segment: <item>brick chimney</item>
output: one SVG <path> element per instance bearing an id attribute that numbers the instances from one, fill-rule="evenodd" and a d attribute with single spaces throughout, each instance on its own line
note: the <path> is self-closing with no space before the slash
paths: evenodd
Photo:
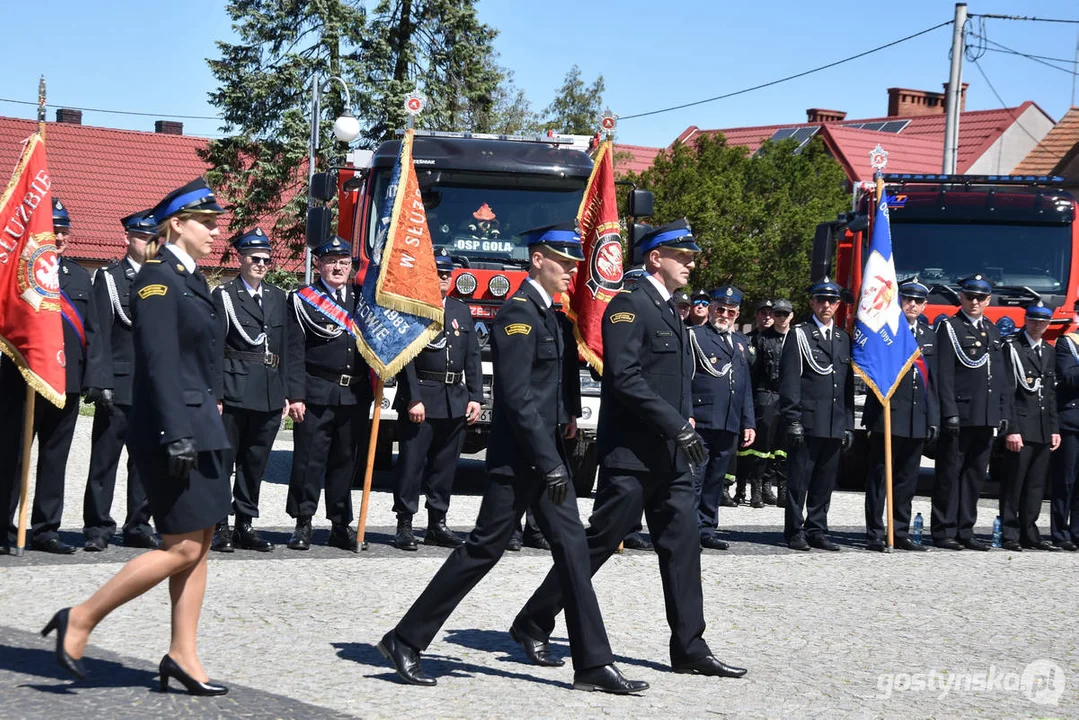
<path id="1" fill-rule="evenodd" d="M 174 121 L 158 120 L 154 125 L 156 133 L 178 135 L 183 135 L 183 123 Z"/>
<path id="2" fill-rule="evenodd" d="M 56 122 L 61 123 L 80 125 L 82 124 L 82 111 L 73 109 L 61 108 L 56 110 Z"/>
<path id="3" fill-rule="evenodd" d="M 845 111 L 830 110 L 817 108 L 811 108 L 806 110 L 807 118 L 807 122 L 814 123 L 838 122 L 844 120 L 847 114 Z"/>
<path id="4" fill-rule="evenodd" d="M 943 83 L 944 92 L 937 92 L 898 88 L 888 88 L 888 117 L 900 117 L 941 115 L 946 112 L 946 99 L 947 83 Z M 961 88 L 960 101 L 960 112 L 965 111 L 965 97 L 968 83 L 963 83 Z"/>

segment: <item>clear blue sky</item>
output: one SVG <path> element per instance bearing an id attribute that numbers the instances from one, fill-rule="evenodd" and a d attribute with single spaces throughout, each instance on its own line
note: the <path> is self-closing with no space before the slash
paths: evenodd
<path id="1" fill-rule="evenodd" d="M 867 50 L 950 19 L 955 9 L 952 0 L 900 0 L 854 3 L 844 0 L 746 2 L 742 0 L 600 0 L 589 3 L 578 0 L 479 0 L 480 19 L 499 30 L 496 47 L 537 110 L 547 105 L 569 67 L 577 63 L 588 81 L 602 73 L 606 81 L 605 103 L 622 116 L 706 98 L 768 81 Z M 38 75 L 47 76 L 49 104 L 155 113 L 150 117 L 84 112 L 84 124 L 151 130 L 154 119 L 182 115 L 214 116 L 206 95 L 215 85 L 204 58 L 217 56 L 215 41 L 232 37 L 223 0 L 186 0 L 180 4 L 126 0 L 42 0 L 30 3 L 3 2 L 5 67 L 0 76 L 0 99 L 35 101 Z M 666 146 L 689 124 L 707 128 L 804 121 L 806 107 L 846 110 L 851 118 L 885 115 L 888 86 L 938 90 L 947 79 L 951 28 L 943 28 L 902 45 L 840 67 L 735 98 L 619 123 L 618 139 L 625 143 Z M 990 51 L 979 63 L 1009 107 L 1033 99 L 1056 120 L 1066 112 L 1072 97 L 1072 75 L 1014 55 Z M 1079 25 L 986 20 L 988 39 L 1027 54 L 1074 59 Z M 1079 20 L 1079 3 L 1054 0 L 969 0 L 968 11 Z M 968 110 L 1001 107 L 974 65 L 964 63 L 964 80 L 969 82 Z M 183 119 L 186 134 L 219 136 L 218 121 Z M 34 118 L 35 108 L 0 101 L 0 115 Z"/>

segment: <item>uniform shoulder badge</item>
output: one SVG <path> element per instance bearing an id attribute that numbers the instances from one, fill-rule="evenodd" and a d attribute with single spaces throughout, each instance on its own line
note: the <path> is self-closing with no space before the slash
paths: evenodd
<path id="1" fill-rule="evenodd" d="M 505 326 L 505 335 L 510 336 L 518 334 L 528 335 L 532 331 L 532 326 L 524 323 L 512 323 Z"/>
<path id="2" fill-rule="evenodd" d="M 635 321 L 635 314 L 628 312 L 618 312 L 611 315 L 609 319 L 611 323 L 624 323 L 626 322 L 631 323 Z"/>
<path id="3" fill-rule="evenodd" d="M 152 296 L 162 296 L 166 295 L 168 289 L 166 285 L 162 284 L 151 284 L 139 289 L 138 294 L 139 298 L 144 300 Z"/>
<path id="4" fill-rule="evenodd" d="M 512 300 L 520 302 L 528 302 L 528 299 L 524 297 L 517 295 L 516 295 L 512 297 Z"/>

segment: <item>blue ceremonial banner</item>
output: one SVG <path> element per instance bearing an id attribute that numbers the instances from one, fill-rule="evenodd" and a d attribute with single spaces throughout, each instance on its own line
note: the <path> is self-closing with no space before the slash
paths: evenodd
<path id="1" fill-rule="evenodd" d="M 920 356 L 920 349 L 907 321 L 900 310 L 886 196 L 883 183 L 879 182 L 867 258 L 862 277 L 862 286 L 853 334 L 852 361 L 855 370 L 883 404 L 891 395 L 911 365 Z"/>
<path id="2" fill-rule="evenodd" d="M 356 346 L 379 378 L 385 380 L 397 373 L 421 351 L 424 346 L 439 335 L 443 328 L 443 310 L 432 246 L 424 208 L 411 155 L 413 131 L 408 130 L 401 143 L 401 149 L 384 196 L 369 261 L 361 287 L 354 318 L 359 330 Z"/>

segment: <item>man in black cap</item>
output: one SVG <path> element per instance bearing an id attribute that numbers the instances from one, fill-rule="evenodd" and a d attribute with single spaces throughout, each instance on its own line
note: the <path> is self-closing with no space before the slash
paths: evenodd
<path id="1" fill-rule="evenodd" d="M 1056 397 L 1055 355 L 1043 338 L 1052 318 L 1052 310 L 1039 301 L 1026 307 L 1024 330 L 1006 337 L 1004 350 L 1007 390 L 1012 396 L 1008 428 L 1005 440 L 1003 478 L 999 501 L 1004 549 L 1018 551 L 1023 549 L 1058 550 L 1057 546 L 1041 537 L 1036 524 L 1044 498 L 1050 462 L 1050 454 L 1060 446 L 1061 439 Z"/>
<path id="2" fill-rule="evenodd" d="M 34 426 L 39 446 L 35 490 L 31 518 L 31 549 L 60 554 L 74 553 L 77 548 L 61 540 L 58 533 L 62 517 L 66 466 L 74 433 L 83 381 L 88 340 L 86 327 L 94 322 L 91 303 L 91 281 L 88 272 L 78 264 L 64 258 L 71 236 L 71 221 L 66 206 L 54 196 L 52 210 L 56 249 L 66 365 L 66 399 L 63 409 L 46 402 L 35 403 Z M 18 505 L 22 462 L 30 462 L 30 458 L 20 458 L 26 386 L 16 365 L 6 359 L 3 363 L 4 380 L 0 382 L 0 413 L 10 426 L 9 434 L 19 443 L 12 454 L 0 461 L 0 497 L 8 502 L 9 543 L 15 545 L 17 528 L 12 522 Z"/>
<path id="3" fill-rule="evenodd" d="M 270 241 L 261 228 L 255 228 L 236 239 L 232 244 L 239 254 L 240 272 L 236 278 L 213 289 L 212 297 L 224 327 L 223 402 L 222 419 L 231 444 L 224 459 L 227 471 L 235 470 L 233 493 L 234 530 L 230 530 L 227 516 L 217 524 L 211 550 L 231 553 L 235 547 L 269 553 L 275 548 L 252 527 L 252 519 L 259 517 L 258 501 L 261 482 L 286 406 L 288 311 L 285 292 L 264 280 L 272 262 Z"/>
<path id="4" fill-rule="evenodd" d="M 758 304 L 757 316 L 758 326 L 749 336 L 752 349 L 750 356 L 756 433 L 753 444 L 738 453 L 739 474 L 751 488 L 751 495 L 759 493 L 762 504 L 786 506 L 786 457 L 780 440 L 779 393 L 780 359 L 783 346 L 790 324 L 792 309 L 789 299 L 765 300 Z M 772 492 L 773 483 L 777 484 L 778 495 Z"/>
<path id="5" fill-rule="evenodd" d="M 689 315 L 685 320 L 687 327 L 695 327 L 705 325 L 709 322 L 709 312 L 710 298 L 709 293 L 704 289 L 694 291 L 691 297 L 692 306 Z"/>
<path id="6" fill-rule="evenodd" d="M 854 423 L 853 379 L 849 335 L 834 323 L 834 316 L 841 300 L 841 288 L 826 278 L 809 289 L 812 318 L 793 328 L 783 347 L 780 364 L 780 414 L 786 425 L 788 487 L 784 535 L 789 547 L 796 550 L 808 550 L 810 546 L 823 550 L 838 551 L 839 547 L 828 538 L 827 514 L 838 471 L 841 451 L 852 444 Z"/>
<path id="7" fill-rule="evenodd" d="M 126 232 L 126 252 L 123 258 L 99 270 L 94 276 L 93 289 L 94 323 L 88 328 L 89 348 L 85 380 L 86 402 L 95 404 L 90 461 L 83 506 L 85 551 L 105 550 L 117 529 L 111 511 L 120 456 L 127 442 L 128 418 L 131 410 L 134 354 L 131 302 L 131 287 L 145 260 L 147 242 L 156 234 L 157 222 L 147 210 L 124 217 L 121 222 Z M 150 504 L 128 447 L 126 515 L 122 531 L 124 546 L 143 548 L 160 548 L 160 540 L 154 533 L 150 523 Z"/>
<path id="8" fill-rule="evenodd" d="M 353 518 L 351 491 L 355 448 L 364 446 L 372 395 L 369 367 L 358 351 L 355 338 L 357 329 L 352 318 L 356 304 L 356 289 L 351 286 L 352 269 L 350 244 L 337 236 L 312 251 L 317 259 L 318 281 L 290 293 L 287 317 L 287 382 L 288 414 L 294 421 L 294 450 L 286 510 L 296 521 L 295 531 L 287 543 L 291 550 L 308 550 L 312 534 L 311 519 L 317 509 L 321 485 L 325 480 L 326 511 L 332 527 L 327 544 L 354 552 L 358 550 L 356 532 L 349 526 Z"/>
<path id="9" fill-rule="evenodd" d="M 1060 430 L 1062 438 L 1060 450 L 1052 454 L 1051 467 L 1050 514 L 1050 530 L 1053 544 L 1063 550 L 1071 552 L 1079 551 L 1079 459 L 1079 334 L 1071 332 L 1058 338 L 1055 344 L 1055 375 L 1057 380 L 1056 397 Z"/>
<path id="10" fill-rule="evenodd" d="M 667 619 L 671 630 L 670 657 L 674 672 L 740 678 L 747 670 L 727 665 L 714 657 L 705 640 L 698 521 L 692 471 L 706 459 L 703 444 L 693 427 L 691 397 L 693 358 L 687 332 L 672 301 L 672 291 L 685 285 L 699 250 L 688 223 L 683 219 L 655 228 L 638 241 L 648 274 L 631 292 L 618 294 L 608 305 L 603 320 L 604 367 L 597 441 L 599 482 L 587 536 L 593 574 L 608 559 L 644 510 L 659 559 Z M 546 648 L 557 617 L 569 595 L 563 579 L 551 572 L 514 620 L 514 628 Z"/>
<path id="11" fill-rule="evenodd" d="M 973 530 L 977 517 L 977 504 L 988 467 L 994 430 L 1007 435 L 1010 395 L 1006 392 L 1003 344 L 999 329 L 982 315 L 991 301 L 992 285 L 984 276 L 978 274 L 959 281 L 961 309 L 955 315 L 940 322 L 936 330 L 938 355 L 937 374 L 942 425 L 937 454 L 935 480 L 932 501 L 932 538 L 937 547 L 955 550 L 967 549 L 987 551 L 990 545 L 975 538 Z"/>
<path id="12" fill-rule="evenodd" d="M 480 349 L 469 306 L 449 295 L 454 267 L 449 251 L 439 247 L 435 257 L 445 314 L 443 335 L 429 344 L 398 375 L 394 406 L 397 411 L 399 450 L 395 473 L 394 511 L 398 517 L 394 545 L 400 550 L 415 551 L 417 547 L 411 521 L 417 511 L 421 488 L 425 492 L 428 521 L 424 544 L 455 548 L 464 542 L 446 526 L 446 517 L 457 464 L 464 443 L 466 426 L 479 420 L 483 395 Z"/>
<path id="13" fill-rule="evenodd" d="M 935 377 L 936 337 L 930 328 L 919 320 L 927 303 L 928 287 L 914 279 L 901 284 L 899 288 L 900 306 L 906 322 L 922 353 L 898 383 L 890 399 L 892 451 L 894 546 L 909 551 L 925 551 L 927 546 L 912 542 L 908 535 L 911 518 L 912 501 L 916 490 L 924 442 L 934 442 L 939 434 L 940 419 Z M 867 549 L 880 552 L 885 552 L 886 526 L 883 520 L 886 505 L 884 432 L 885 427 L 882 404 L 871 391 L 866 398 L 863 414 L 863 425 L 869 432 L 870 470 L 866 486 L 865 505 Z"/>
<path id="14" fill-rule="evenodd" d="M 432 686 L 438 682 L 420 669 L 420 653 L 427 648 L 458 604 L 501 558 L 515 526 L 527 507 L 532 507 L 544 532 L 551 540 L 555 575 L 567 591 L 567 624 L 573 660 L 575 688 L 625 694 L 646 690 L 649 684 L 625 679 L 616 668 L 590 578 L 587 548 L 562 440 L 575 434 L 580 402 L 576 348 L 565 346 L 560 313 L 553 309 L 553 297 L 566 290 L 583 254 L 575 222 L 523 232 L 530 254 L 529 278 L 500 308 L 491 332 L 494 380 L 493 424 L 486 458 L 488 482 L 475 527 L 464 544 L 456 548 L 399 623 L 378 642 L 378 650 L 392 662 L 399 677 L 411 684 Z M 533 661 L 548 667 L 564 664 L 549 657 L 547 644 L 531 637 L 515 624 L 510 633 Z"/>
<path id="15" fill-rule="evenodd" d="M 692 303 L 689 294 L 684 290 L 678 290 L 673 293 L 674 303 L 677 309 L 680 320 L 686 324 L 690 324 L 690 317 L 692 309 Z M 644 273 L 644 268 L 640 269 Z"/>

